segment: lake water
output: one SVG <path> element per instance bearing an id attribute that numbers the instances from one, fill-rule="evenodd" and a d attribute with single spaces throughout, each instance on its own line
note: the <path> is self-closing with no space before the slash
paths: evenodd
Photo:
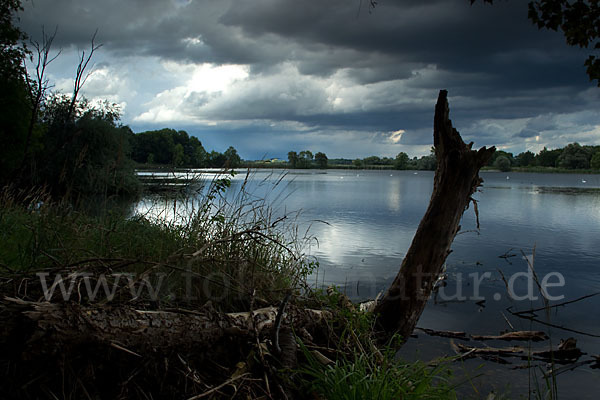
<path id="1" fill-rule="evenodd" d="M 542 300 L 525 299 L 528 289 L 528 263 L 535 251 L 534 268 L 540 280 L 547 277 L 549 295 L 556 299 L 553 304 L 600 292 L 600 175 L 482 172 L 484 183 L 474 197 L 478 200 L 480 229 L 476 230 L 476 219 L 472 207 L 464 213 L 461 231 L 454 242 L 446 264 L 447 285 L 428 305 L 419 322 L 419 327 L 482 334 L 497 334 L 510 328 L 506 319 L 518 330 L 542 330 L 549 333 L 555 346 L 563 338 L 574 337 L 587 356 L 600 354 L 600 295 L 552 310 L 549 316 L 538 312 L 540 319 L 581 333 L 550 327 L 513 316 L 506 309 L 524 310 L 543 306 Z M 318 259 L 320 267 L 310 279 L 316 285 L 336 285 L 354 300 L 372 299 L 392 281 L 428 204 L 433 184 L 433 172 L 419 171 L 294 170 L 286 171 L 259 171 L 252 175 L 250 190 L 257 197 L 268 196 L 278 214 L 301 210 L 299 224 L 319 240 L 308 251 Z M 464 397 L 482 398 L 493 388 L 503 392 L 509 382 L 514 397 L 528 392 L 528 370 L 511 370 L 527 361 L 511 359 L 512 365 L 503 366 L 474 359 L 461 364 L 457 374 L 485 374 L 462 388 Z M 564 397 L 597 399 L 600 392 L 600 370 L 584 366 L 558 376 L 558 390 Z M 449 340 L 431 337 L 417 332 L 419 337 L 411 340 L 401 350 L 405 358 L 433 359 L 442 355 L 453 355 Z M 244 173 L 233 178 L 232 193 L 243 183 Z M 146 212 L 149 202 L 146 198 L 136 206 L 139 212 Z M 503 277 L 511 284 L 514 298 L 509 297 Z M 531 294 L 539 296 L 539 290 L 533 285 Z M 496 347 L 513 344 L 488 342 Z M 268 184 L 282 179 L 275 189 Z"/>

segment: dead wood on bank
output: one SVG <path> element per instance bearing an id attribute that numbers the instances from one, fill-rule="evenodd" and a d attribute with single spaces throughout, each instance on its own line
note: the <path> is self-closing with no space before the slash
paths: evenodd
<path id="1" fill-rule="evenodd" d="M 8 297 L 1 302 L 4 311 L 1 317 L 0 340 L 14 335 L 14 330 L 19 330 L 19 324 L 26 324 L 33 328 L 31 336 L 21 335 L 21 340 L 26 347 L 26 354 L 56 353 L 66 346 L 81 343 L 108 345 L 114 344 L 137 353 L 160 351 L 186 351 L 207 348 L 225 337 L 242 337 L 267 335 L 274 326 L 279 310 L 273 306 L 246 312 L 230 313 L 220 313 L 209 304 L 200 309 L 192 311 L 182 309 L 175 311 L 149 310 L 138 310 L 122 304 L 115 306 L 85 306 L 73 303 L 30 302 Z M 328 311 L 296 308 L 290 307 L 285 316 L 286 324 L 298 330 L 303 329 L 309 332 L 323 327 L 332 314 Z"/>
<path id="2" fill-rule="evenodd" d="M 408 338 L 412 333 L 432 291 L 434 285 L 440 275 L 444 263 L 451 250 L 451 245 L 460 228 L 460 220 L 464 212 L 472 201 L 477 216 L 477 203 L 471 196 L 483 181 L 478 175 L 480 168 L 484 166 L 495 151 L 494 147 L 488 149 L 484 147 L 477 151 L 471 150 L 473 143 L 466 145 L 457 130 L 453 127 L 450 119 L 446 90 L 441 90 L 435 107 L 434 126 L 434 143 L 437 162 L 433 190 L 428 208 L 422 219 L 395 279 L 383 297 L 374 307 L 374 312 L 379 315 L 378 320 L 379 325 L 387 334 L 398 333 L 404 338 Z"/>
<path id="3" fill-rule="evenodd" d="M 125 304 L 109 305 L 84 305 L 73 303 L 34 302 L 6 297 L 0 301 L 0 366 L 7 372 L 0 386 L 7 398 L 28 398 L 51 397 L 62 391 L 76 398 L 91 396 L 101 398 L 143 398 L 149 394 L 163 398 L 177 398 L 197 396 L 228 397 L 243 388 L 247 396 L 285 397 L 289 391 L 276 372 L 279 368 L 295 368 L 296 346 L 294 332 L 307 343 L 328 336 L 329 322 L 333 317 L 329 311 L 298 308 L 289 304 L 283 316 L 276 307 L 268 307 L 246 312 L 220 313 L 209 304 L 197 310 L 139 310 Z M 277 352 L 273 345 L 275 341 L 281 344 Z M 276 331 L 276 322 L 280 320 L 280 329 Z M 271 393 L 262 393 L 266 386 Z M 35 381 L 34 386 L 25 383 Z"/>

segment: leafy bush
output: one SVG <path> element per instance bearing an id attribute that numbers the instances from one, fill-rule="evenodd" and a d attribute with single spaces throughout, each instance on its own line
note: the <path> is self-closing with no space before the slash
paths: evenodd
<path id="1" fill-rule="evenodd" d="M 507 157 L 503 156 L 498 156 L 500 157 L 497 157 L 494 163 L 494 166 L 503 172 L 507 172 L 511 170 L 511 165 L 510 161 Z"/>
<path id="2" fill-rule="evenodd" d="M 135 194 L 140 187 L 131 161 L 129 157 L 130 149 L 129 141 L 132 133 L 129 128 L 118 124 L 119 112 L 115 105 L 105 104 L 95 108 L 86 101 L 77 102 L 71 110 L 71 100 L 65 96 L 56 96 L 46 103 L 42 116 L 41 126 L 44 128 L 43 147 L 32 159 L 31 180 L 34 185 L 45 186 L 55 195 L 76 198 L 82 195 L 97 194 Z"/>
<path id="3" fill-rule="evenodd" d="M 590 152 L 588 148 L 584 147 L 577 143 L 573 143 L 566 146 L 563 150 L 558 158 L 557 163 L 559 167 L 567 168 L 572 169 L 585 169 L 590 167 L 590 160 L 591 156 Z"/>

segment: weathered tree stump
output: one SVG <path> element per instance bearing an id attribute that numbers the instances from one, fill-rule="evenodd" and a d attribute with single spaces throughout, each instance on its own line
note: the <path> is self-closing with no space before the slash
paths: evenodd
<path id="1" fill-rule="evenodd" d="M 374 312 L 378 314 L 378 324 L 387 334 L 398 333 L 404 338 L 409 338 L 424 308 L 447 257 L 451 252 L 450 247 L 460 228 L 460 219 L 472 200 L 472 194 L 483 181 L 478 174 L 481 167 L 485 165 L 495 150 L 494 146 L 488 149 L 484 147 L 478 151 L 471 150 L 472 144 L 466 145 L 457 130 L 453 128 L 449 115 L 446 90 L 440 90 L 434 117 L 434 142 L 437 164 L 434 181 L 434 188 L 427 211 L 422 219 L 397 276 L 380 301 L 375 305 Z"/>

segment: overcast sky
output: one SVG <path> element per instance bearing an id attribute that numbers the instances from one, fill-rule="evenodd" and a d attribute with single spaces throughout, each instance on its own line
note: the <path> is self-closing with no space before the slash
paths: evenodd
<path id="1" fill-rule="evenodd" d="M 476 147 L 493 145 L 515 153 L 560 147 L 575 141 L 584 144 L 600 144 L 600 89 L 587 78 L 583 64 L 588 52 L 567 46 L 560 33 L 538 30 L 527 19 L 527 0 L 515 0 L 470 6 L 468 0 L 384 0 L 370 13 L 364 0 L 326 0 L 39 0 L 26 2 L 20 25 L 31 37 L 38 37 L 43 25 L 48 32 L 59 26 L 54 48 L 63 52 L 51 66 L 49 75 L 56 89 L 70 94 L 80 51 L 89 49 L 91 36 L 98 29 L 97 41 L 104 46 L 94 55 L 94 70 L 82 92 L 89 100 L 106 99 L 122 105 L 122 121 L 136 132 L 166 127 L 185 130 L 200 139 L 207 149 L 222 151 L 232 144 L 244 159 L 286 158 L 289 150 L 323 151 L 330 157 L 394 156 L 402 150 L 412 156 L 427 154 L 432 144 L 433 109 L 439 89 L 448 89 L 452 120 L 466 141 L 474 141 Z"/>

